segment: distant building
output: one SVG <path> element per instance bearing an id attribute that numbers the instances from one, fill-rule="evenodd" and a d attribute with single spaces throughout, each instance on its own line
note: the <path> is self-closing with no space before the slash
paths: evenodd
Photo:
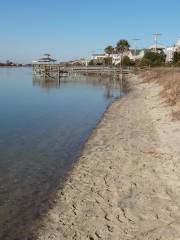
<path id="1" fill-rule="evenodd" d="M 173 59 L 173 55 L 175 51 L 175 46 L 171 46 L 173 47 L 167 47 L 166 50 L 166 62 L 171 62 Z"/>
<path id="2" fill-rule="evenodd" d="M 171 62 L 173 60 L 173 56 L 176 51 L 180 51 L 180 38 L 177 43 L 173 46 L 169 47 L 166 48 L 166 62 Z"/>
<path id="3" fill-rule="evenodd" d="M 149 49 L 150 51 L 155 52 L 161 53 L 165 52 L 166 47 L 164 45 L 158 44 L 154 44 L 150 46 Z"/>
<path id="4" fill-rule="evenodd" d="M 119 64 L 121 61 L 122 60 L 122 55 L 118 53 L 108 54 L 102 53 L 104 54 L 94 54 L 91 56 L 91 60 L 94 60 L 100 63 L 103 63 L 105 58 L 111 57 L 112 59 L 112 64 L 115 65 Z M 128 56 L 132 61 L 133 59 L 133 61 L 142 59 L 146 51 L 147 53 L 148 49 L 130 49 L 130 50 L 124 53 L 123 56 L 124 58 L 124 56 Z"/>
<path id="5" fill-rule="evenodd" d="M 100 54 L 92 54 L 91 59 L 92 60 L 101 60 L 107 57 L 108 57 L 108 55 L 104 53 Z"/>
<path id="6" fill-rule="evenodd" d="M 147 49 L 130 49 L 127 55 L 130 59 L 134 61 L 139 60 L 141 60 L 144 56 L 147 51 L 150 51 Z"/>
<path id="7" fill-rule="evenodd" d="M 52 55 L 45 53 L 47 54 L 44 54 L 42 58 L 40 58 L 37 60 L 33 61 L 33 64 L 51 64 L 56 62 L 57 61 L 50 56 Z"/>
<path id="8" fill-rule="evenodd" d="M 91 60 L 95 60 L 96 62 L 100 64 L 100 63 L 102 64 L 104 63 L 104 59 L 109 57 L 112 58 L 112 64 L 115 65 L 119 64 L 121 61 L 121 54 L 116 53 L 110 54 L 103 53 L 101 54 L 94 54 L 91 56 Z"/>
<path id="9" fill-rule="evenodd" d="M 123 56 L 123 57 L 126 56 L 127 56 L 133 61 L 139 60 L 143 58 L 145 53 L 149 50 L 146 49 L 130 49 L 130 50 L 124 53 Z M 109 56 L 112 57 L 112 63 L 115 65 L 119 64 L 121 61 L 122 60 L 122 55 L 120 54 L 113 54 Z"/>
<path id="10" fill-rule="evenodd" d="M 121 58 L 122 58 L 121 54 L 111 54 L 110 57 L 112 57 L 112 64 L 115 65 L 119 64 L 121 62 Z"/>
<path id="11" fill-rule="evenodd" d="M 88 66 L 89 60 L 83 58 L 81 59 L 74 60 L 67 62 L 69 63 L 65 63 L 71 66 Z"/>
<path id="12" fill-rule="evenodd" d="M 96 63 L 98 65 L 103 65 L 105 61 L 105 57 L 106 58 L 110 55 L 103 53 L 99 53 L 101 54 L 92 54 L 90 61 L 92 61 Z"/>

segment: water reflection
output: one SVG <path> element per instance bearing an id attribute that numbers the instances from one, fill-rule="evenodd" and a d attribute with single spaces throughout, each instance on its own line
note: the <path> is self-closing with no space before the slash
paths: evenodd
<path id="1" fill-rule="evenodd" d="M 34 74 L 33 76 L 33 81 L 32 79 L 33 85 L 34 86 L 38 86 L 44 89 L 49 89 L 47 90 L 53 89 L 60 88 L 60 79 L 58 78 L 52 78 L 46 77 L 44 78 L 35 76 Z"/>
<path id="2" fill-rule="evenodd" d="M 122 79 L 120 79 L 113 76 L 107 77 L 106 78 L 101 76 L 89 76 L 75 73 L 68 76 L 59 78 L 42 77 L 40 77 L 33 75 L 33 86 L 37 86 L 42 88 L 43 89 L 51 90 L 55 89 L 60 88 L 61 84 L 72 85 L 84 84 L 87 85 L 99 86 L 104 87 L 104 97 L 108 99 L 110 99 L 114 97 L 114 90 L 119 90 L 120 95 L 123 94 L 123 87 L 122 80 L 123 79 L 124 80 L 126 76 L 124 74 L 122 77 Z"/>

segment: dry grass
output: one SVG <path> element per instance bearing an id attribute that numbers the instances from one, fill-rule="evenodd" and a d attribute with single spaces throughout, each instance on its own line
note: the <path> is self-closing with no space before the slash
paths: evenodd
<path id="1" fill-rule="evenodd" d="M 167 103 L 171 106 L 180 105 L 180 68 L 157 68 L 153 69 L 141 72 L 140 75 L 143 79 L 144 82 L 149 82 L 154 81 L 163 86 L 163 89 L 161 93 L 160 92 L 161 96 L 165 98 Z M 173 112 L 173 120 L 180 120 L 180 111 L 175 111 L 177 112 Z"/>
<path id="2" fill-rule="evenodd" d="M 180 120 L 180 111 L 172 111 L 172 119 L 173 121 Z"/>

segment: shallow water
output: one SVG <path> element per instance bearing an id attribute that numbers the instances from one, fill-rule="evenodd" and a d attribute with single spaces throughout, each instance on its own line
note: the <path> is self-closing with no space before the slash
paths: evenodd
<path id="1" fill-rule="evenodd" d="M 32 73 L 31 68 L 0 68 L 0 239 L 26 239 L 27 235 L 35 221 L 43 215 L 48 207 L 52 207 L 49 201 L 51 195 L 63 182 L 63 177 L 72 166 L 80 150 L 88 136 L 99 120 L 109 104 L 117 97 L 121 96 L 121 92 L 119 83 L 113 80 L 98 79 L 97 77 L 79 76 L 72 76 L 59 80 L 39 79 L 32 77 Z"/>

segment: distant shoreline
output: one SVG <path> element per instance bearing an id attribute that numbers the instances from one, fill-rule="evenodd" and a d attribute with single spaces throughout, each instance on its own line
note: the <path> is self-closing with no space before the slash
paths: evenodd
<path id="1" fill-rule="evenodd" d="M 7 65 L 0 65 L 0 68 L 8 67 L 9 68 L 15 68 L 19 67 L 17 68 L 28 67 L 32 67 L 32 65 L 30 64 L 26 64 L 28 65 L 15 65 L 11 66 Z"/>

